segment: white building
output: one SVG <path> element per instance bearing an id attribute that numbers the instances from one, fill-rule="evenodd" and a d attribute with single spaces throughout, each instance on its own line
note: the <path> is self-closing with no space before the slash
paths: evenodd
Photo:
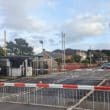
<path id="1" fill-rule="evenodd" d="M 0 69 L 1 67 L 0 71 L 0 75 L 7 76 L 32 76 L 32 71 L 31 60 L 30 62 L 29 57 L 17 56 L 11 56 L 9 57 L 0 57 Z"/>

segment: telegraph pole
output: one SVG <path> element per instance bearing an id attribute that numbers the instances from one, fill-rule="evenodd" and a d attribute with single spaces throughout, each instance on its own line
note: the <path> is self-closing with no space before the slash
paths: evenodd
<path id="1" fill-rule="evenodd" d="M 91 65 L 92 60 L 91 56 L 92 58 L 91 49 L 91 45 L 90 47 L 90 51 L 89 55 L 90 59 L 90 67 Z"/>
<path id="2" fill-rule="evenodd" d="M 62 70 L 64 70 L 65 64 L 65 33 L 62 32 Z"/>
<path id="3" fill-rule="evenodd" d="M 63 69 L 63 60 L 64 62 L 63 55 L 63 32 L 61 33 L 62 43 L 62 71 Z"/>
<path id="4" fill-rule="evenodd" d="M 65 32 L 64 34 L 64 70 L 65 68 Z"/>

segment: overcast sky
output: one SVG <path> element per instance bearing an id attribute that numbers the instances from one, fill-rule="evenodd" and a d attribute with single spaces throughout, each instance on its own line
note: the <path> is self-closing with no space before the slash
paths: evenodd
<path id="1" fill-rule="evenodd" d="M 41 46 L 39 42 L 39 40 L 43 40 L 44 42 L 44 48 L 51 51 L 58 48 L 60 49 L 61 47 L 61 33 L 62 31 L 66 33 L 66 46 L 67 48 L 80 49 L 87 49 L 91 46 L 94 49 L 109 49 L 110 47 L 110 29 L 109 25 L 110 19 L 110 0 L 0 0 L 0 41 L 2 46 L 3 44 L 3 30 L 6 29 L 7 31 L 7 40 L 10 41 L 15 39 L 16 38 L 25 38 L 30 45 L 34 47 L 34 51 L 37 53 L 41 51 Z"/>

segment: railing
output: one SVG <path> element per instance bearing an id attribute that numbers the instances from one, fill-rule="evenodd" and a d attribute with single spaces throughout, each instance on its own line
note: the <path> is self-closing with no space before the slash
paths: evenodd
<path id="1" fill-rule="evenodd" d="M 46 84 L 38 83 L 40 84 L 24 83 L 0 83 L 0 102 L 19 103 L 25 104 L 42 105 L 48 106 L 63 107 L 67 108 L 67 110 L 110 110 L 110 86 L 96 86 L 80 85 L 62 84 Z"/>

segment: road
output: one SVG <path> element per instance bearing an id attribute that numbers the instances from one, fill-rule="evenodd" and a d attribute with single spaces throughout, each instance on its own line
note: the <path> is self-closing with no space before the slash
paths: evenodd
<path id="1" fill-rule="evenodd" d="M 1 110 L 65 110 L 67 109 L 59 108 L 49 107 L 37 106 L 31 105 L 17 104 L 4 103 L 0 103 L 0 106 Z"/>
<path id="2" fill-rule="evenodd" d="M 75 104 L 89 92 L 88 90 L 81 90 L 59 89 L 51 88 L 42 89 L 26 88 L 22 88 L 6 87 L 8 88 L 4 89 L 6 93 L 5 95 L 6 95 L 4 99 L 8 101 L 9 102 L 19 102 L 29 104 L 40 104 L 45 105 L 62 106 L 70 106 L 73 104 Z M 110 71 L 106 70 L 102 71 L 104 70 L 97 69 L 89 70 L 85 69 L 87 70 L 80 70 L 72 71 L 67 73 L 57 74 L 51 74 L 37 77 L 25 78 L 25 77 L 9 81 L 6 82 L 15 82 L 34 83 L 38 83 L 41 81 L 44 83 L 50 83 L 63 84 L 67 84 L 86 85 L 98 85 L 99 83 L 105 79 L 106 81 L 102 84 L 105 85 L 109 85 L 110 83 Z M 87 102 L 89 103 L 94 103 L 90 101 L 94 100 L 96 104 L 101 106 L 102 104 L 99 103 L 105 102 L 105 104 L 108 100 L 108 98 L 106 97 L 110 96 L 110 93 L 102 92 L 95 92 L 86 100 L 86 104 Z M 45 107 L 45 110 L 51 110 L 47 107 Z M 3 90 L 1 87 L 0 91 L 2 92 Z M 38 107 L 40 110 L 39 106 L 35 106 Z M 88 108 L 90 107 L 88 104 Z M 102 97 L 105 96 L 105 98 Z M 16 103 L 15 105 L 17 106 Z M 22 106 L 24 105 L 19 105 Z M 14 95 L 15 93 L 15 97 Z M 107 107 L 109 107 L 108 105 Z M 107 110 L 109 110 L 108 108 Z"/>

